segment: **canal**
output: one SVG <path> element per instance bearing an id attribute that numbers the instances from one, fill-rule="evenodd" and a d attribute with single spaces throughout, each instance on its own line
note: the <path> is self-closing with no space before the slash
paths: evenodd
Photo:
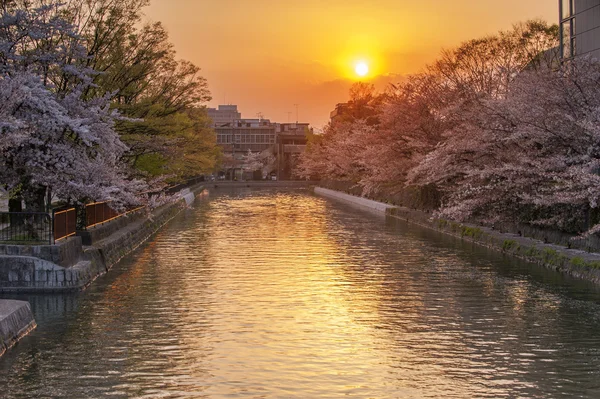
<path id="1" fill-rule="evenodd" d="M 350 398 L 567 398 L 600 396 L 600 293 L 596 287 L 452 238 L 310 195 L 307 190 L 230 190 L 212 192 L 209 199 L 180 215 L 151 240 L 82 293 L 67 295 L 29 295 L 16 298 L 30 300 L 39 328 L 0 358 L 0 396 L 4 399 L 42 397 L 81 398 Z"/>

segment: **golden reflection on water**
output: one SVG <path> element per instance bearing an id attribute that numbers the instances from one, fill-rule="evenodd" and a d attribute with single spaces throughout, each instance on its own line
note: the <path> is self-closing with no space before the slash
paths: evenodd
<path id="1" fill-rule="evenodd" d="M 0 368 L 0 390 L 8 398 L 46 396 L 54 397 L 319 398 L 424 398 L 573 397 L 584 387 L 592 392 L 597 386 L 600 364 L 600 307 L 595 301 L 575 301 L 558 288 L 542 284 L 522 271 L 535 269 L 508 263 L 494 255 L 419 230 L 299 192 L 241 190 L 214 192 L 158 233 L 153 240 L 83 294 L 65 301 L 41 296 L 33 302 L 39 327 L 30 337 L 40 340 L 29 349 L 21 345 L 0 360 L 10 363 L 10 373 Z"/>
<path id="2" fill-rule="evenodd" d="M 433 367 L 420 360 L 424 348 L 414 349 L 396 345 L 399 335 L 410 334 L 410 325 L 403 331 L 389 330 L 390 318 L 382 309 L 382 295 L 388 295 L 383 273 L 371 272 L 367 278 L 350 269 L 361 267 L 361 257 L 354 254 L 352 231 L 340 231 L 341 235 L 331 236 L 332 228 L 337 229 L 329 216 L 326 202 L 310 196 L 261 195 L 248 198 L 225 197 L 212 202 L 204 217 L 182 239 L 194 242 L 194 235 L 202 231 L 209 232 L 202 243 L 203 264 L 187 267 L 181 297 L 183 303 L 197 303 L 200 296 L 206 308 L 201 312 L 182 313 L 183 325 L 198 325 L 198 316 L 203 319 L 203 329 L 180 337 L 190 356 L 202 359 L 203 365 L 195 376 L 199 379 L 209 378 L 214 381 L 225 381 L 238 374 L 237 390 L 271 391 L 275 396 L 295 395 L 294 389 L 304 393 L 298 397 L 319 397 L 335 392 L 358 394 L 372 390 L 373 386 L 392 388 L 405 395 L 417 395 L 429 390 L 423 383 L 425 374 L 432 393 L 439 392 L 436 387 L 453 385 L 454 395 L 468 395 L 460 387 L 461 383 L 445 375 L 443 367 Z M 424 301 L 415 291 L 403 303 L 403 318 L 417 320 Z M 418 330 L 421 339 L 432 341 L 441 337 Z M 207 393 L 224 394 L 232 390 L 210 386 Z M 433 345 L 425 351 L 431 359 L 441 347 Z M 162 250 L 161 261 L 168 262 L 174 254 Z M 414 258 L 424 255 L 415 249 Z"/>

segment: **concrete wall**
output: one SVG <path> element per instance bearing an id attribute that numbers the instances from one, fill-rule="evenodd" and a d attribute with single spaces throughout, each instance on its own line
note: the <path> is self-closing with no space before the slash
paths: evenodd
<path id="1" fill-rule="evenodd" d="M 13 346 L 16 342 L 36 327 L 29 303 L 21 301 L 9 300 L 0 300 L 0 356 L 4 354 L 6 350 Z"/>
<path id="2" fill-rule="evenodd" d="M 384 214 L 393 208 L 395 208 L 394 206 L 384 203 L 375 201 L 361 197 L 359 197 L 332 190 L 320 187 L 315 187 L 314 192 L 317 194 L 332 198 L 348 203 L 379 212 L 384 213 Z"/>
<path id="3" fill-rule="evenodd" d="M 85 288 L 99 276 L 105 273 L 116 263 L 148 239 L 159 229 L 194 201 L 196 194 L 204 191 L 203 186 L 197 186 L 191 190 L 187 189 L 179 194 L 179 198 L 174 202 L 156 209 L 150 213 L 143 211 L 130 217 L 122 217 L 90 229 L 91 246 L 82 246 L 80 237 L 73 237 L 56 246 L 24 247 L 10 246 L 6 254 L 0 254 L 0 292 L 37 292 L 76 291 Z"/>
<path id="4" fill-rule="evenodd" d="M 422 211 L 399 207 L 391 206 L 387 204 L 327 189 L 316 187 L 314 193 L 330 198 L 379 212 L 396 219 L 447 234 L 521 259 L 544 266 L 550 269 L 599 284 L 600 284 L 600 254 L 583 251 L 549 243 L 531 238 L 474 225 L 435 218 L 430 214 Z"/>

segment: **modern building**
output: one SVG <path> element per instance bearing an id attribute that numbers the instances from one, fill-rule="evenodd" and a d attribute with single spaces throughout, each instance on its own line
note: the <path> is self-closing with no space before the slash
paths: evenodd
<path id="1" fill-rule="evenodd" d="M 238 119 L 229 123 L 225 123 L 215 127 L 217 138 L 217 144 L 223 148 L 224 153 L 231 154 L 245 154 L 249 151 L 256 152 L 261 152 L 275 145 L 276 141 L 277 126 L 266 119 Z"/>
<path id="2" fill-rule="evenodd" d="M 208 109 L 208 114 L 213 120 L 213 127 L 216 133 L 216 142 L 222 149 L 224 157 L 224 169 L 220 174 L 227 179 L 246 179 L 267 178 L 288 179 L 294 176 L 293 170 L 299 155 L 306 150 L 307 134 L 310 130 L 308 123 L 275 123 L 267 119 L 243 119 L 236 105 L 220 105 L 218 109 Z M 263 175 L 247 170 L 245 163 L 249 152 L 255 153 L 261 153 L 262 158 L 270 160 L 263 170 Z"/>
<path id="3" fill-rule="evenodd" d="M 219 105 L 217 109 L 213 108 L 208 108 L 207 110 L 208 116 L 212 119 L 213 123 L 213 127 L 219 126 L 224 124 L 231 123 L 237 120 L 241 119 L 241 114 L 238 110 L 236 105 Z"/>
<path id="4" fill-rule="evenodd" d="M 307 135 L 310 131 L 309 123 L 285 123 L 283 124 L 277 124 L 277 135 L 276 139 L 277 145 L 277 178 L 281 180 L 286 180 L 295 178 L 295 170 L 298 160 L 299 155 L 305 152 L 307 143 Z"/>
<path id="5" fill-rule="evenodd" d="M 562 58 L 567 59 L 576 56 L 590 55 L 593 57 L 600 59 L 600 0 L 559 0 L 561 42 L 560 49 Z"/>

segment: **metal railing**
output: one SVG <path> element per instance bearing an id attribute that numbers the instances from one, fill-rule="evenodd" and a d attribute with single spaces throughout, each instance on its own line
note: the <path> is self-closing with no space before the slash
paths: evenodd
<path id="1" fill-rule="evenodd" d="M 54 212 L 53 217 L 53 224 L 54 240 L 55 242 L 72 236 L 76 234 L 77 216 L 77 212 L 76 208 L 69 208 L 71 209 L 62 210 Z"/>
<path id="2" fill-rule="evenodd" d="M 49 214 L 36 212 L 0 212 L 0 243 L 5 244 L 15 244 L 44 243 L 53 244 L 53 227 L 52 220 Z"/>

